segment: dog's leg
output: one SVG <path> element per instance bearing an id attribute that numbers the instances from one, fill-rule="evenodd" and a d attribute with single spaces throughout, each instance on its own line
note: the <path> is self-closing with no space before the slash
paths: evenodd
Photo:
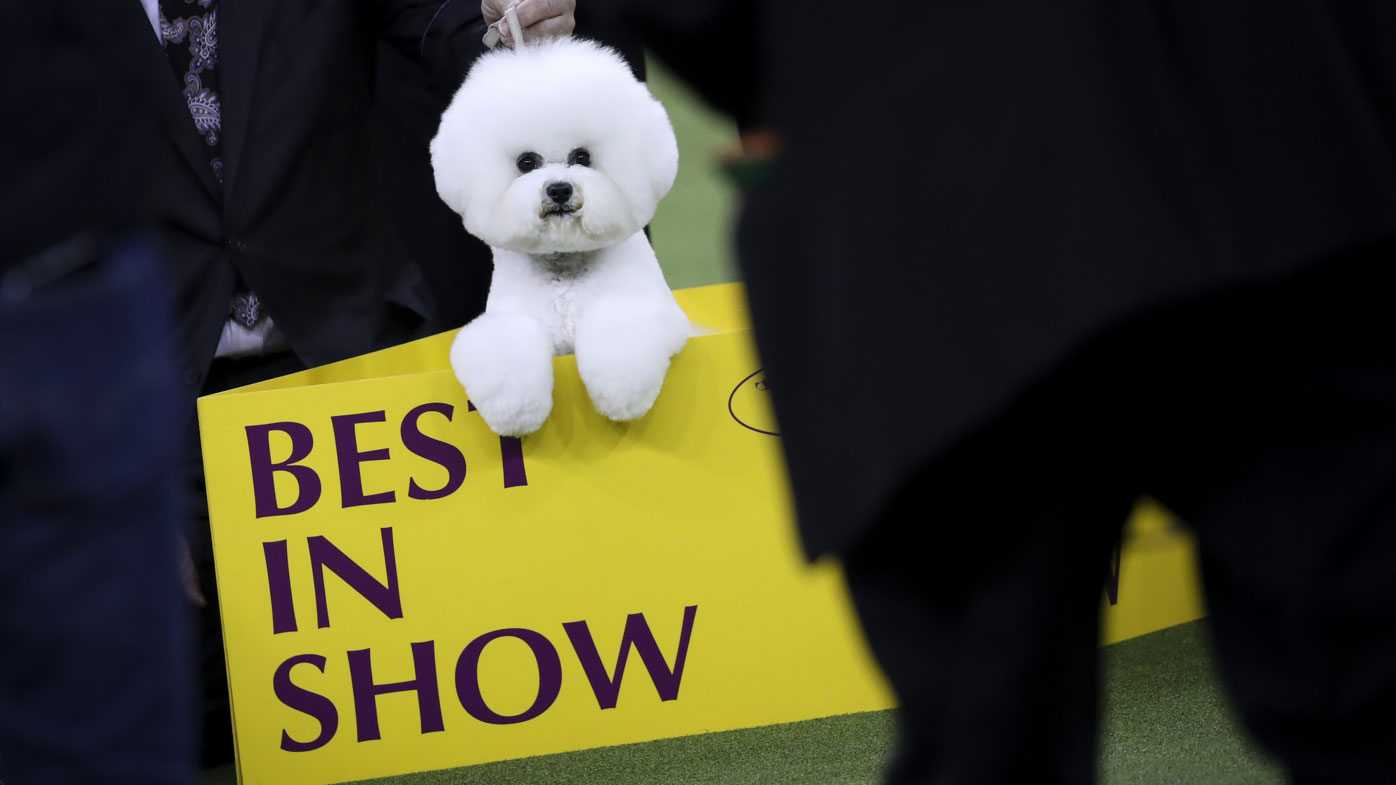
<path id="1" fill-rule="evenodd" d="M 454 340 L 451 351 L 451 363 L 457 378 L 491 430 L 500 435 L 521 436 L 538 430 L 551 412 L 553 383 L 552 344 L 541 325 L 522 314 L 486 312 L 461 329 Z"/>
<path id="2" fill-rule="evenodd" d="M 662 298 L 604 298 L 592 304 L 577 322 L 575 348 L 578 371 L 596 410 L 612 420 L 627 421 L 639 418 L 648 412 L 659 394 L 672 356 L 681 350 L 691 331 L 687 319 L 671 298 Z"/>

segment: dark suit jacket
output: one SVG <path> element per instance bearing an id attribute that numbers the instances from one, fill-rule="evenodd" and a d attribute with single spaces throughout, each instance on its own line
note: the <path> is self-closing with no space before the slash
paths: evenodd
<path id="1" fill-rule="evenodd" d="M 230 0 L 219 5 L 220 81 L 224 183 L 221 189 L 214 180 L 171 69 L 149 26 L 124 42 L 127 57 L 142 66 L 144 83 L 159 102 L 168 142 L 150 170 L 156 175 L 156 201 L 175 286 L 186 383 L 197 390 L 211 361 L 239 272 L 256 293 L 301 360 L 311 366 L 366 352 L 410 337 L 430 313 L 421 295 L 420 273 L 391 235 L 373 157 L 369 119 L 373 109 L 377 45 L 384 40 L 424 65 L 443 91 L 455 88 L 482 49 L 483 24 L 478 2 L 434 0 Z M 129 0 L 130 13 L 140 19 L 140 3 Z"/>
<path id="2" fill-rule="evenodd" d="M 1396 4 L 1388 0 L 979 0 L 970 3 L 893 0 L 850 15 L 847 3 L 714 0 L 592 0 L 612 7 L 717 105 L 780 131 L 786 146 L 768 179 L 748 193 L 737 239 L 759 346 L 772 387 L 806 545 L 813 554 L 853 544 L 913 471 L 973 434 L 1098 335 L 1165 306 L 1281 279 L 1396 233 Z"/>

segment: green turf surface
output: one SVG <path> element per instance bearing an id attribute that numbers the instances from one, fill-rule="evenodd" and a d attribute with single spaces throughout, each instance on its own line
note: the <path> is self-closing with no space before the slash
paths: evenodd
<path id="1" fill-rule="evenodd" d="M 496 763 L 456 770 L 364 781 L 364 785 L 567 785 L 773 785 L 815 783 L 858 785 L 875 782 L 892 745 L 892 718 L 888 712 L 875 712 L 813 721 Z"/>
<path id="2" fill-rule="evenodd" d="M 364 781 L 381 785 L 876 785 L 893 745 L 895 712 L 873 712 L 783 725 L 635 744 Z M 1100 749 L 1101 784 L 1106 785 L 1281 785 L 1283 776 L 1246 741 L 1221 694 L 1207 650 L 1203 622 L 1194 622 L 1107 647 L 1104 653 L 1104 710 Z M 231 785 L 235 780 L 230 766 L 205 773 L 204 785 Z"/>
<path id="3" fill-rule="evenodd" d="M 1278 785 L 1284 781 L 1279 769 L 1264 758 L 1244 735 L 1229 707 L 1211 661 L 1204 621 L 1197 621 L 1130 640 L 1105 648 L 1103 701 L 1105 710 L 1100 745 L 1101 782 L 1107 785 L 1143 785 L 1197 783 L 1212 785 Z"/>

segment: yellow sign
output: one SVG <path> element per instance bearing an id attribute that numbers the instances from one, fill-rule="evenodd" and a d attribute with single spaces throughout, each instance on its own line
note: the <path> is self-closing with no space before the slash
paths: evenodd
<path id="1" fill-rule="evenodd" d="M 806 567 L 797 548 L 774 427 L 736 286 L 678 293 L 690 316 L 720 331 L 694 339 L 675 360 L 655 409 L 635 424 L 613 424 L 593 411 L 570 357 L 556 359 L 555 408 L 542 430 L 521 440 L 496 437 L 480 420 L 445 364 L 450 334 L 200 400 L 200 418 L 241 782 L 314 785 L 886 708 L 894 703 L 863 642 L 835 564 Z M 1111 584 L 1119 602 L 1107 612 L 1107 634 L 1123 636 L 1177 623 L 1200 614 L 1185 549 L 1155 512 L 1165 553 L 1124 551 Z M 1127 615 L 1135 593 L 1155 598 Z"/>

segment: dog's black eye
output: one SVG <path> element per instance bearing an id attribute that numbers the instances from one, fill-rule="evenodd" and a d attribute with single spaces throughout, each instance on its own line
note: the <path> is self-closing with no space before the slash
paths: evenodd
<path id="1" fill-rule="evenodd" d="M 577 165 L 590 167 L 591 163 L 591 157 L 589 152 L 583 148 L 576 148 L 569 154 L 568 161 L 568 165 Z"/>
<path id="2" fill-rule="evenodd" d="M 522 173 L 528 173 L 542 166 L 543 162 L 542 157 L 536 153 L 532 152 L 526 152 L 519 156 L 516 162 L 518 170 Z"/>

